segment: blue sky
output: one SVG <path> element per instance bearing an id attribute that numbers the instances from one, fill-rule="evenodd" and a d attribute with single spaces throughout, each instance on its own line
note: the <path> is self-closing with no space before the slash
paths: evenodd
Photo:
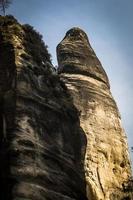
<path id="1" fill-rule="evenodd" d="M 120 112 L 122 116 L 123 125 L 127 133 L 129 146 L 133 145 L 133 135 L 132 131 L 133 125 L 132 126 L 133 118 L 133 58 L 133 38 L 132 40 L 133 32 L 133 0 L 21 0 L 14 0 L 12 4 L 7 12 L 13 15 L 22 23 L 28 23 L 32 25 L 43 35 L 45 43 L 49 46 L 49 50 L 52 55 L 54 65 L 57 65 L 56 56 L 56 47 L 58 43 L 62 40 L 67 30 L 73 27 L 77 26 L 83 29 L 88 35 L 91 43 L 97 55 L 102 63 L 104 68 L 108 74 L 111 85 L 111 90 L 116 101 L 118 105 Z"/>

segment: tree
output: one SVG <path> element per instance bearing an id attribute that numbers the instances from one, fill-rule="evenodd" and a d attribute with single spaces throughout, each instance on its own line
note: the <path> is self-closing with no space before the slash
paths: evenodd
<path id="1" fill-rule="evenodd" d="M 5 13 L 6 10 L 12 2 L 12 0 L 0 0 L 0 9 L 3 13 L 5 17 L 5 15 L 6 11 Z"/>

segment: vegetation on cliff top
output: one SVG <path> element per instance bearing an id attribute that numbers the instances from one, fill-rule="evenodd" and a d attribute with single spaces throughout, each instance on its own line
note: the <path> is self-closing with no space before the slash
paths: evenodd
<path id="1" fill-rule="evenodd" d="M 42 38 L 42 35 L 38 32 L 31 26 L 27 24 L 25 24 L 24 26 L 23 24 L 23 29 L 26 33 L 24 37 L 24 44 L 28 53 L 31 55 L 32 55 L 33 59 L 39 64 L 42 64 L 43 61 L 45 63 L 47 61 L 51 62 L 51 58 L 50 60 L 51 55 L 49 54 L 47 49 L 48 47 L 44 42 Z"/>
<path id="2" fill-rule="evenodd" d="M 48 47 L 44 42 L 42 38 L 42 35 L 36 31 L 33 27 L 27 24 L 23 25 L 19 24 L 17 20 L 11 15 L 6 15 L 8 16 L 0 16 L 0 28 L 2 36 L 3 37 L 4 37 L 6 41 L 11 40 L 13 34 L 14 35 L 18 36 L 21 39 L 23 40 L 23 44 L 26 49 L 26 51 L 33 59 L 36 63 L 40 65 L 43 61 L 44 63 L 47 61 L 51 63 L 51 56 L 48 51 Z M 25 56 L 27 55 L 22 55 Z M 5 28 L 5 32 L 4 30 Z M 8 32 L 7 30 L 8 28 Z M 28 60 L 28 57 L 27 58 Z"/>

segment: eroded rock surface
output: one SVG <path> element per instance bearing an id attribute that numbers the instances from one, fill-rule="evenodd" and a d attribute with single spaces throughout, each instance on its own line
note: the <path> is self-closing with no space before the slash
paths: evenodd
<path id="1" fill-rule="evenodd" d="M 80 113 L 80 124 L 87 137 L 87 146 L 85 162 L 87 189 L 87 195 L 90 200 L 118 200 L 131 199 L 131 195 L 124 189 L 125 184 L 131 176 L 131 172 L 127 142 L 127 139 L 121 124 L 120 115 L 116 104 L 111 94 L 109 84 L 108 78 L 101 64 L 93 50 L 84 31 L 78 28 L 73 28 L 67 32 L 65 37 L 57 47 L 57 52 L 60 77 L 64 82 L 72 96 L 76 107 Z"/>
<path id="2" fill-rule="evenodd" d="M 86 195 L 84 169 L 83 165 L 86 145 L 86 139 L 79 122 L 79 113 L 75 107 L 65 85 L 60 81 L 53 68 L 45 45 L 42 41 L 40 36 L 30 26 L 26 25 L 22 26 L 12 17 L 0 17 L 0 129 L 0 199 L 3 200 L 86 200 Z"/>

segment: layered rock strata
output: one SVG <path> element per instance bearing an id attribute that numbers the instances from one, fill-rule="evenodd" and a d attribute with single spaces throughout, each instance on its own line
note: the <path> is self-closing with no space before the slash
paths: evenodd
<path id="1" fill-rule="evenodd" d="M 57 47 L 57 54 L 59 66 L 58 70 L 61 78 L 70 92 L 73 98 L 74 104 L 80 113 L 80 124 L 87 137 L 87 147 L 86 152 L 85 165 L 87 188 L 87 193 L 88 199 L 95 200 L 119 200 L 130 199 L 132 198 L 125 188 L 125 186 L 131 176 L 131 172 L 127 142 L 126 136 L 121 124 L 121 118 L 116 104 L 111 93 L 108 78 L 100 62 L 92 48 L 84 31 L 78 28 L 73 28 L 67 32 L 65 37 Z"/>
<path id="2" fill-rule="evenodd" d="M 79 121 L 79 113 L 75 107 L 65 85 L 60 81 L 53 68 L 45 44 L 41 41 L 41 36 L 28 25 L 21 26 L 14 18 L 10 17 L 0 17 L 0 186 L 0 199 L 3 200 L 75 200 L 86 200 L 86 192 L 84 170 L 83 166 L 86 146 L 86 138 Z"/>

